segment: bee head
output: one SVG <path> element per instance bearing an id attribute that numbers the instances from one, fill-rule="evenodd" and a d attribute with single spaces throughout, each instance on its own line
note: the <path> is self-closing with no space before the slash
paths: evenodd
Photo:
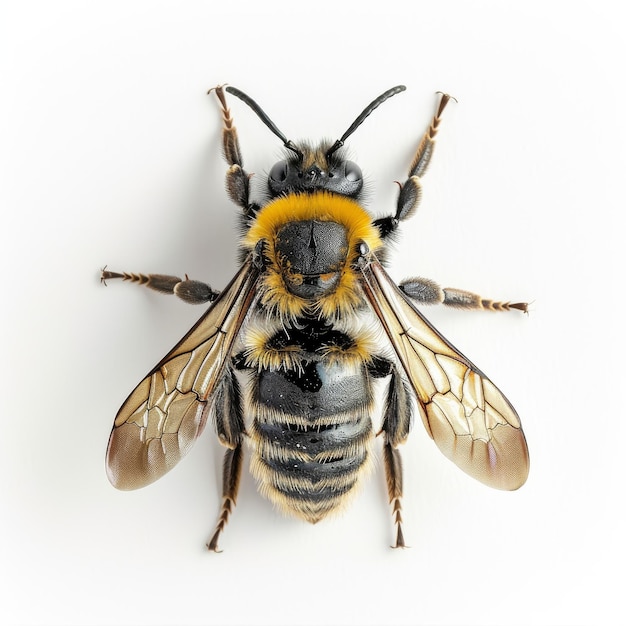
<path id="1" fill-rule="evenodd" d="M 272 198 L 291 193 L 308 193 L 316 191 L 326 191 L 357 199 L 363 187 L 363 176 L 360 167 L 352 161 L 345 159 L 340 151 L 332 150 L 333 146 L 328 142 L 322 142 L 318 147 L 313 148 L 306 144 L 300 144 L 297 153 L 289 154 L 282 160 L 273 165 L 268 176 L 268 187 Z"/>
<path id="2" fill-rule="evenodd" d="M 282 141 L 289 154 L 271 168 L 268 178 L 268 184 L 271 198 L 276 198 L 294 193 L 310 193 L 320 191 L 330 192 L 353 199 L 357 199 L 363 187 L 363 178 L 361 170 L 357 164 L 345 158 L 341 150 L 345 141 L 377 107 L 391 97 L 405 90 L 405 86 L 399 85 L 386 91 L 370 103 L 361 113 L 339 139 L 332 143 L 323 140 L 315 149 L 304 143 L 298 145 L 286 137 L 257 103 L 245 93 L 231 86 L 225 88 L 227 92 L 237 97 L 249 106 L 266 126 Z"/>

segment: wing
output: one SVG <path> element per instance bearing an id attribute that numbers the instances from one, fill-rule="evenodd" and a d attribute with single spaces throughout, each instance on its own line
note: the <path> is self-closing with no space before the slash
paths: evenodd
<path id="1" fill-rule="evenodd" d="M 518 489 L 526 480 L 529 469 L 529 455 L 518 415 L 507 399 L 484 374 L 438 333 L 391 280 L 378 261 L 375 260 L 363 269 L 362 287 L 372 307 L 381 321 L 419 401 L 421 417 L 428 432 L 444 455 L 471 476 L 492 487 L 509 490 Z"/>
<path id="2" fill-rule="evenodd" d="M 119 489 L 130 490 L 148 485 L 167 473 L 188 451 L 204 428 L 212 395 L 218 386 L 239 331 L 254 297 L 258 271 L 248 261 L 198 322 L 174 348 L 133 391 L 121 407 L 116 417 L 109 441 L 106 459 L 107 474 L 112 484 Z"/>

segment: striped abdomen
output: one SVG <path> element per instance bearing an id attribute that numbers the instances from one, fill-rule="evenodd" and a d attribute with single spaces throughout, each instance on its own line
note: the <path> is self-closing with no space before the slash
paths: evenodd
<path id="1" fill-rule="evenodd" d="M 260 371 L 253 388 L 254 419 L 250 434 L 253 447 L 252 472 L 258 480 L 261 492 L 287 512 L 315 523 L 342 504 L 355 487 L 368 464 L 373 433 L 370 415 L 372 400 L 372 392 L 364 364 L 347 367 L 310 354 L 310 360 L 303 362 L 299 368 L 273 371 L 265 369 Z"/>

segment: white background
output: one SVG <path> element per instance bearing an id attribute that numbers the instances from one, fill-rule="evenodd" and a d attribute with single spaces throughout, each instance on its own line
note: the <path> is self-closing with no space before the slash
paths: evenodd
<path id="1" fill-rule="evenodd" d="M 2 306 L 1 477 L 0 622 L 8 624 L 620 624 L 623 610 L 624 513 L 623 171 L 626 120 L 621 17 L 604 2 L 330 2 L 169 2 L 3 2 L 0 11 L 0 155 Z M 374 113 L 348 142 L 370 182 L 369 207 L 377 216 L 393 212 L 396 186 L 433 111 L 439 89 L 459 98 L 446 112 L 435 159 L 427 175 L 421 211 L 404 226 L 391 271 L 396 279 L 421 274 L 495 298 L 533 300 L 531 315 L 427 310 L 427 317 L 502 388 L 521 414 L 531 451 L 531 476 L 521 491 L 501 494 L 471 480 L 440 455 L 418 422 L 405 448 L 405 533 L 411 549 L 391 551 L 392 531 L 381 467 L 341 517 L 312 526 L 282 517 L 259 494 L 245 471 L 238 507 L 223 537 L 220 556 L 204 551 L 219 505 L 221 451 L 209 429 L 178 468 L 151 488 L 126 494 L 112 489 L 104 474 L 103 457 L 112 419 L 128 392 L 199 317 L 203 309 L 120 282 L 101 286 L 98 268 L 191 275 L 221 289 L 236 270 L 236 211 L 223 190 L 219 109 L 206 89 L 227 81 L 254 96 L 289 138 L 338 137 L 371 99 L 397 82 L 409 87 Z M 281 151 L 279 143 L 244 104 L 231 100 L 248 168 L 258 186 Z"/>

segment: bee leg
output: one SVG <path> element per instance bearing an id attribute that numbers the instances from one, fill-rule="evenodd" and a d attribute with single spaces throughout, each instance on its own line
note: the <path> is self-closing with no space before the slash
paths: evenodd
<path id="1" fill-rule="evenodd" d="M 402 466 L 400 453 L 398 449 L 393 447 L 389 442 L 384 443 L 384 460 L 386 477 L 389 496 L 389 501 L 392 508 L 392 514 L 394 523 L 396 527 L 396 538 L 394 548 L 402 548 L 406 547 L 402 527 L 401 503 L 402 491 Z"/>
<path id="2" fill-rule="evenodd" d="M 242 442 L 245 431 L 245 426 L 243 417 L 240 386 L 232 367 L 228 367 L 223 380 L 216 392 L 214 404 L 214 421 L 216 430 L 221 443 L 229 448 L 225 454 L 223 466 L 222 504 L 214 532 L 207 546 L 210 551 L 218 552 L 218 540 L 227 523 L 236 501 L 241 475 L 243 456 Z"/>
<path id="3" fill-rule="evenodd" d="M 210 540 L 207 544 L 208 551 L 221 552 L 218 548 L 218 540 L 227 523 L 233 508 L 235 506 L 241 475 L 243 456 L 242 444 L 240 443 L 233 449 L 227 450 L 224 457 L 223 470 L 223 497 L 217 524 Z"/>
<path id="4" fill-rule="evenodd" d="M 229 110 L 224 92 L 224 86 L 218 86 L 208 91 L 210 92 L 214 90 L 221 106 L 223 122 L 222 139 L 224 157 L 229 166 L 226 177 L 226 188 L 230 198 L 234 203 L 243 209 L 245 218 L 253 218 L 260 207 L 255 203 L 250 203 L 249 190 L 250 175 L 243 168 L 243 160 L 239 143 L 237 131 Z"/>
<path id="5" fill-rule="evenodd" d="M 213 291 L 208 284 L 195 280 L 191 280 L 186 276 L 184 280 L 175 276 L 156 274 L 151 274 L 121 273 L 109 271 L 106 267 L 101 270 L 101 282 L 106 285 L 106 281 L 111 279 L 120 278 L 125 281 L 135 282 L 164 294 L 173 294 L 188 303 L 195 304 L 199 304 L 211 302 L 217 298 L 219 292 Z"/>
<path id="6" fill-rule="evenodd" d="M 400 283 L 399 288 L 412 299 L 421 304 L 443 304 L 451 307 L 465 309 L 497 311 L 508 311 L 514 309 L 527 313 L 529 304 L 524 302 L 503 302 L 484 298 L 477 294 L 464 290 L 452 288 L 442 288 L 432 280 L 420 277 L 405 280 Z"/>
<path id="7" fill-rule="evenodd" d="M 397 230 L 399 223 L 412 215 L 417 209 L 421 200 L 422 192 L 421 178 L 426 171 L 432 157 L 435 145 L 435 137 L 438 131 L 441 120 L 441 116 L 446 106 L 452 97 L 447 94 L 440 94 L 440 100 L 435 114 L 432 119 L 431 123 L 421 140 L 410 167 L 407 179 L 402 183 L 398 183 L 400 189 L 397 201 L 396 215 L 375 220 L 374 223 L 383 238 L 387 237 Z"/>
<path id="8" fill-rule="evenodd" d="M 406 547 L 402 527 L 401 501 L 403 490 L 402 467 L 400 452 L 396 447 L 405 441 L 409 432 L 411 421 L 411 406 L 410 395 L 404 383 L 395 366 L 391 363 L 391 378 L 386 397 L 383 424 L 381 431 L 385 436 L 384 451 L 384 461 L 386 480 L 393 519 L 396 529 L 396 535 L 395 548 Z"/>

